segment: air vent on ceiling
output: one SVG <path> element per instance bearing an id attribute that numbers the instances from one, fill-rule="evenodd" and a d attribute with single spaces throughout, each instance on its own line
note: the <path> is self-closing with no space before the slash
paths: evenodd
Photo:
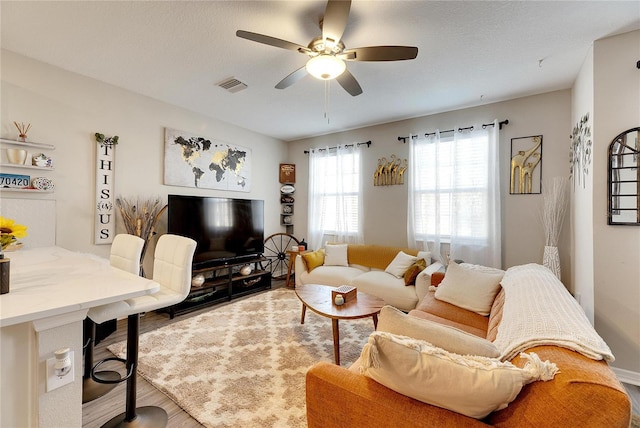
<path id="1" fill-rule="evenodd" d="M 232 93 L 235 93 L 247 88 L 247 85 L 232 77 L 224 80 L 216 85 Z"/>

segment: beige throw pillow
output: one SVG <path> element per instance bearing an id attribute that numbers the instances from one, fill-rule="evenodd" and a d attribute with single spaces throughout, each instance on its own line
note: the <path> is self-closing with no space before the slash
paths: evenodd
<path id="1" fill-rule="evenodd" d="M 448 265 L 444 278 L 437 288 L 435 294 L 435 298 L 477 313 L 485 316 L 489 315 L 492 304 L 500 288 L 500 282 L 504 275 L 504 271 L 493 269 L 481 269 L 472 267 L 462 266 L 452 261 Z"/>
<path id="2" fill-rule="evenodd" d="M 347 252 L 348 244 L 327 244 L 325 247 L 325 252 L 324 265 L 329 266 L 348 266 L 348 257 Z"/>
<path id="3" fill-rule="evenodd" d="M 458 329 L 431 321 L 411 316 L 389 305 L 382 308 L 378 318 L 377 331 L 390 333 L 424 341 L 453 353 L 464 355 L 478 355 L 488 357 L 497 357 L 501 354 L 494 344 L 483 338 L 468 333 Z"/>
<path id="4" fill-rule="evenodd" d="M 461 356 L 433 346 L 426 342 L 382 332 L 373 332 L 363 350 L 360 359 L 360 370 L 362 374 L 397 392 L 423 402 L 454 411 L 478 419 L 484 418 L 491 412 L 506 408 L 517 396 L 524 385 L 535 380 L 551 380 L 558 370 L 554 363 L 542 362 L 534 353 L 520 355 L 529 361 L 523 369 L 519 368 L 512 364 L 495 359 L 477 356 Z"/>
<path id="5" fill-rule="evenodd" d="M 407 254 L 402 251 L 400 251 L 386 268 L 385 271 L 398 278 L 402 278 L 407 270 L 417 261 L 417 256 L 412 256 Z"/>

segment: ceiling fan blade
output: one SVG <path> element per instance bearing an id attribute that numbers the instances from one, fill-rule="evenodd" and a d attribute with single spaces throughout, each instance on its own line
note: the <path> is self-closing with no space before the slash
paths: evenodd
<path id="1" fill-rule="evenodd" d="M 284 89 L 292 85 L 307 75 L 308 73 L 305 65 L 290 74 L 278 83 L 274 88 L 280 89 Z"/>
<path id="2" fill-rule="evenodd" d="M 353 96 L 361 95 L 363 91 L 359 84 L 353 75 L 346 69 L 341 75 L 336 78 L 338 82 L 347 92 Z"/>
<path id="3" fill-rule="evenodd" d="M 351 0 L 346 1 L 338 0 L 329 0 L 326 7 L 322 25 L 323 39 L 328 39 L 332 40 L 337 44 L 341 39 L 347 24 L 350 10 Z"/>
<path id="4" fill-rule="evenodd" d="M 418 52 L 418 47 L 402 46 L 373 46 L 371 47 L 365 47 L 349 49 L 342 52 L 338 57 L 345 60 L 356 61 L 390 61 L 407 60 L 416 59 Z"/>
<path id="5" fill-rule="evenodd" d="M 291 50 L 298 51 L 302 53 L 307 53 L 312 51 L 309 48 L 284 40 L 261 34 L 240 30 L 236 31 L 236 36 L 242 38 L 264 44 L 285 49 Z"/>

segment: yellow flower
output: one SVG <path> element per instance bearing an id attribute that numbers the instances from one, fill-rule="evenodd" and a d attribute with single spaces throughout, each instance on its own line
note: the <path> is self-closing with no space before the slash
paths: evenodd
<path id="1" fill-rule="evenodd" d="M 3 249 L 18 238 L 21 238 L 27 236 L 27 227 L 23 225 L 17 224 L 14 220 L 0 216 L 0 240 Z"/>
<path id="2" fill-rule="evenodd" d="M 21 238 L 27 236 L 27 227 L 23 225 L 18 224 L 12 219 L 6 218 L 0 215 L 0 232 L 4 234 L 4 233 L 12 235 L 17 238 Z"/>

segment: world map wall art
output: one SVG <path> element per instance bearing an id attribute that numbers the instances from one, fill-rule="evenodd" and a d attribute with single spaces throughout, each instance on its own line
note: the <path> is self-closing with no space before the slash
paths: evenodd
<path id="1" fill-rule="evenodd" d="M 251 185 L 251 149 L 225 143 L 186 132 L 165 127 L 165 147 L 164 184 L 177 186 L 249 192 Z"/>

